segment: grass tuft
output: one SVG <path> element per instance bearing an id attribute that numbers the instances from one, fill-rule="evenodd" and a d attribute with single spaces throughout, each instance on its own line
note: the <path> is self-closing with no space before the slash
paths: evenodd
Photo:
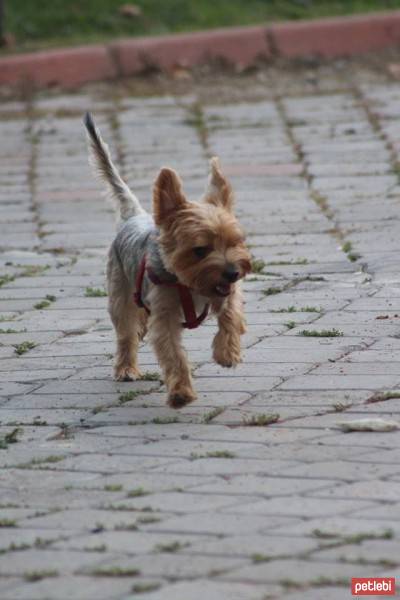
<path id="1" fill-rule="evenodd" d="M 254 273 L 258 273 L 258 274 L 262 273 L 266 265 L 266 262 L 262 259 L 258 259 L 254 257 L 253 256 L 251 263 L 251 272 Z"/>
<path id="2" fill-rule="evenodd" d="M 107 292 L 103 289 L 90 287 L 86 287 L 85 292 L 85 297 L 105 297 L 107 296 Z"/>
<path id="3" fill-rule="evenodd" d="M 169 424 L 178 423 L 180 419 L 176 416 L 172 416 L 170 417 L 156 417 L 151 420 L 151 423 L 160 425 L 163 424 Z"/>
<path id="4" fill-rule="evenodd" d="M 142 583 L 144 584 L 137 584 L 132 587 L 132 592 L 136 594 L 142 594 L 146 593 L 160 589 L 161 585 L 162 584 L 156 583 L 146 583 L 148 584 Z"/>
<path id="5" fill-rule="evenodd" d="M 34 306 L 35 309 L 39 310 L 47 308 L 54 302 L 56 301 L 56 297 L 53 295 L 46 295 L 44 300 L 37 303 Z"/>
<path id="6" fill-rule="evenodd" d="M 266 296 L 274 295 L 278 294 L 282 292 L 282 289 L 278 287 L 270 287 L 266 289 L 261 292 Z"/>
<path id="7" fill-rule="evenodd" d="M 298 333 L 298 335 L 306 337 L 342 337 L 343 335 L 344 334 L 335 328 L 334 328 L 330 330 L 303 330 Z"/>
<path id="8" fill-rule="evenodd" d="M 1 518 L 0 521 L 0 528 L 12 528 L 17 527 L 17 523 L 15 519 Z"/>
<path id="9" fill-rule="evenodd" d="M 129 391 L 124 393 L 119 396 L 118 401 L 119 404 L 122 405 L 133 400 L 142 394 L 143 392 L 135 390 L 131 390 Z"/>
<path id="10" fill-rule="evenodd" d="M 270 414 L 265 414 L 253 415 L 250 417 L 244 417 L 242 423 L 246 426 L 267 426 L 271 424 L 275 423 L 279 420 L 280 416 L 278 413 L 272 413 Z"/>
<path id="11" fill-rule="evenodd" d="M 154 550 L 155 552 L 166 553 L 175 553 L 184 548 L 189 546 L 191 544 L 187 543 L 182 543 L 178 541 L 173 542 L 165 544 L 160 544 L 156 545 Z"/>
<path id="12" fill-rule="evenodd" d="M 147 491 L 140 487 L 138 487 L 128 492 L 127 495 L 128 498 L 132 498 L 145 496 L 150 494 L 152 492 Z"/>
<path id="13" fill-rule="evenodd" d="M 158 372 L 154 372 L 146 371 L 141 375 L 140 380 L 145 381 L 161 381 L 161 377 L 159 373 Z"/>
<path id="14" fill-rule="evenodd" d="M 190 458 L 191 460 L 195 460 L 205 458 L 217 458 L 230 459 L 235 458 L 235 454 L 229 451 L 211 451 L 204 454 L 192 453 L 190 454 Z"/>
<path id="15" fill-rule="evenodd" d="M 24 354 L 30 350 L 36 347 L 38 345 L 34 342 L 28 341 L 21 342 L 23 343 L 13 345 L 14 349 L 15 347 L 14 353 L 20 356 Z"/>
<path id="16" fill-rule="evenodd" d="M 0 449 L 7 449 L 10 444 L 17 443 L 18 441 L 18 435 L 21 431 L 21 427 L 15 427 L 11 432 L 4 435 L 4 437 L 0 438 Z"/>
<path id="17" fill-rule="evenodd" d="M 118 492 L 123 490 L 123 485 L 119 484 L 107 484 L 109 485 L 105 485 L 103 489 L 108 492 Z"/>
<path id="18" fill-rule="evenodd" d="M 7 275 L 0 275 L 0 287 L 15 280 L 15 276 L 10 275 L 6 274 Z"/>
<path id="19" fill-rule="evenodd" d="M 222 407 L 218 407 L 213 410 L 207 413 L 203 416 L 202 422 L 207 424 L 208 423 L 209 423 L 215 418 L 224 412 L 225 409 Z"/>
<path id="20" fill-rule="evenodd" d="M 135 568 L 126 568 L 115 566 L 113 567 L 100 567 L 96 568 L 89 572 L 90 575 L 100 577 L 136 577 L 141 574 L 139 569 Z"/>
<path id="21" fill-rule="evenodd" d="M 23 574 L 23 577 L 25 581 L 30 582 L 35 582 L 40 581 L 46 578 L 57 577 L 59 574 L 57 570 L 53 569 L 49 570 L 33 571 L 28 571 Z"/>

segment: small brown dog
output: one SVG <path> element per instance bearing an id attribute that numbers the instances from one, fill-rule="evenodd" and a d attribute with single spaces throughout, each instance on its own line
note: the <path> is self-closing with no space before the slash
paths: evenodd
<path id="1" fill-rule="evenodd" d="M 217 158 L 211 159 L 211 171 L 208 188 L 202 201 L 197 203 L 189 202 L 183 193 L 180 180 L 175 171 L 163 167 L 155 181 L 153 199 L 153 219 L 140 205 L 138 200 L 123 181 L 111 160 L 108 149 L 89 114 L 84 118 L 91 150 L 91 161 L 118 203 L 120 216 L 118 232 L 110 248 L 107 271 L 110 315 L 117 334 L 117 352 L 115 374 L 117 380 L 133 380 L 141 377 L 137 364 L 138 347 L 148 328 L 153 346 L 163 371 L 168 393 L 168 404 L 176 409 L 196 399 L 190 368 L 185 351 L 181 344 L 182 328 L 196 328 L 211 310 L 218 318 L 218 331 L 213 340 L 213 359 L 223 367 L 235 367 L 241 360 L 240 337 L 245 331 L 242 297 L 239 280 L 251 271 L 251 257 L 245 245 L 243 233 L 233 213 L 233 195 L 231 187 L 222 173 Z"/>

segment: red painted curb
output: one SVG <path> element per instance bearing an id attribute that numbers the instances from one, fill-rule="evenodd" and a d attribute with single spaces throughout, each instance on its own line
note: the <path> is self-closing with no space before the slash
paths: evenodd
<path id="1" fill-rule="evenodd" d="M 313 56 L 324 58 L 333 58 L 354 55 L 400 45 L 400 10 L 352 17 L 342 17 L 310 21 L 251 27 L 218 29 L 212 31 L 116 41 L 110 44 L 44 51 L 28 54 L 22 54 L 0 58 L 0 85 L 16 86 L 27 80 L 35 87 L 57 85 L 66 88 L 75 88 L 85 83 L 137 74 L 151 67 L 167 71 L 176 66 L 194 67 L 205 62 L 221 59 L 245 67 L 251 65 L 259 58 L 283 57 L 288 58 L 297 58 Z"/>
<path id="2" fill-rule="evenodd" d="M 117 73 L 113 62 L 107 49 L 102 46 L 89 46 L 69 49 L 64 49 L 17 55 L 0 59 L 0 84 L 14 86 L 26 81 L 36 87 L 42 87 L 54 85 L 59 85 L 66 88 L 75 88 L 85 83 L 115 77 Z"/>
<path id="3" fill-rule="evenodd" d="M 395 46 L 400 43 L 400 11 L 392 11 L 394 12 L 342 18 L 335 18 L 304 22 L 279 24 L 271 26 L 270 31 L 277 54 L 283 57 L 290 58 L 309 56 L 317 56 L 325 58 L 331 58 L 355 55 Z"/>
<path id="4" fill-rule="evenodd" d="M 264 58 L 271 55 L 265 26 L 221 29 L 211 31 L 160 37 L 156 38 L 141 38 L 116 42 L 112 44 L 110 48 L 119 66 L 121 76 L 131 75 L 151 67 L 155 67 L 167 71 L 176 66 L 192 67 L 199 64 L 214 60 L 222 59 L 238 65 L 247 66 L 253 63 L 260 57 Z"/>

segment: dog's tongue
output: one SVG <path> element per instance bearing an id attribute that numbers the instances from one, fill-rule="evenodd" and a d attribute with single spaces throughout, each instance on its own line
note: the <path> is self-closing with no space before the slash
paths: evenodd
<path id="1" fill-rule="evenodd" d="M 219 294 L 224 295 L 228 295 L 230 292 L 230 284 L 228 283 L 224 284 L 220 284 L 216 286 L 216 289 Z"/>

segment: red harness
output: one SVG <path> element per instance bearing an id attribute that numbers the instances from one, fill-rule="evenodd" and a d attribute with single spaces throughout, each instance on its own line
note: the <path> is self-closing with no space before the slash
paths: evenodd
<path id="1" fill-rule="evenodd" d="M 189 329 L 197 328 L 204 320 L 207 316 L 209 311 L 209 304 L 206 304 L 201 314 L 197 318 L 190 288 L 178 282 L 171 282 L 161 281 L 151 268 L 150 266 L 146 265 L 146 257 L 143 257 L 136 277 L 134 299 L 137 306 L 145 309 L 148 314 L 150 314 L 150 310 L 144 303 L 142 297 L 142 289 L 145 272 L 152 283 L 156 285 L 164 285 L 168 287 L 173 287 L 177 288 L 181 304 L 185 318 L 185 322 L 182 323 L 182 327 Z"/>

